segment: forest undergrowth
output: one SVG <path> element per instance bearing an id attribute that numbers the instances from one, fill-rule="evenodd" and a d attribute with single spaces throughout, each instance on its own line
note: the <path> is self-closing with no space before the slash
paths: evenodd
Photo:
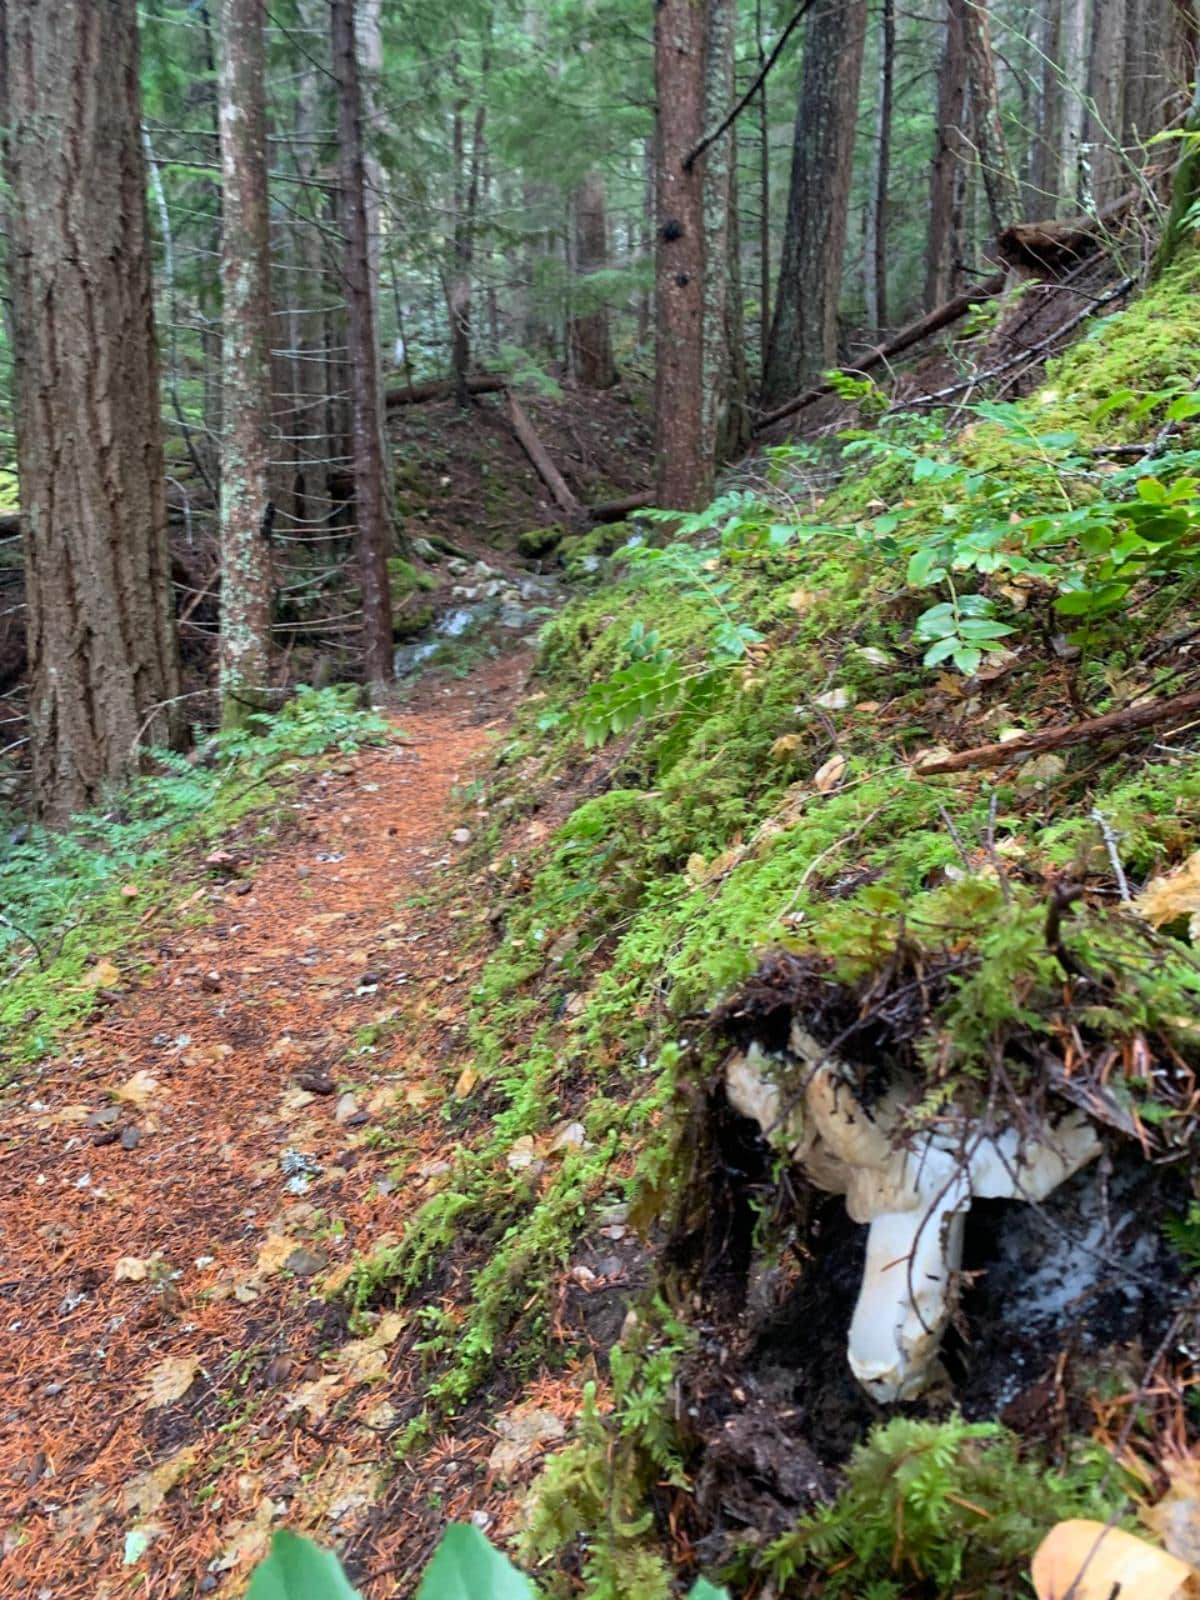
<path id="1" fill-rule="evenodd" d="M 911 416 L 869 384 L 847 384 L 859 422 L 835 437 L 769 451 L 755 487 L 725 492 L 707 512 L 562 538 L 557 552 L 579 595 L 542 630 L 539 658 L 516 717 L 457 800 L 469 825 L 455 869 L 415 897 L 444 930 L 470 994 L 445 1010 L 430 1084 L 385 1102 L 369 1137 L 372 1157 L 390 1165 L 396 1226 L 367 1230 L 321 1287 L 324 1379 L 308 1371 L 290 1425 L 319 1436 L 379 1394 L 390 1403 L 373 1427 L 372 1490 L 354 1527 L 311 1496 L 305 1526 L 340 1545 L 364 1594 L 406 1592 L 445 1519 L 474 1509 L 547 1593 L 663 1600 L 703 1570 L 738 1594 L 1013 1595 L 1041 1533 L 1067 1515 L 1129 1520 L 1167 1487 L 1172 1452 L 1192 1439 L 1189 1346 L 1200 1217 L 1189 1203 L 1194 1165 L 1200 784 L 1195 753 L 1200 502 L 1194 260 L 1186 260 L 1125 313 L 1097 323 L 1028 400 Z M 1162 1168 L 1161 1200 L 1140 1218 L 1164 1275 L 1141 1324 L 1121 1323 L 983 1403 L 967 1317 L 944 1385 L 898 1413 L 848 1400 L 835 1428 L 779 1395 L 798 1392 L 797 1304 L 845 1350 L 834 1275 L 856 1276 L 862 1244 L 725 1098 L 722 1069 L 731 1049 L 758 1045 L 788 1088 L 793 1023 L 877 1079 L 902 1070 L 921 1085 L 904 1132 L 989 1118 L 1032 1132 L 1074 1105 L 1103 1131 L 1110 1165 Z M 258 744 L 218 745 L 210 764 L 174 764 L 120 807 L 76 832 L 21 845 L 19 896 L 4 903 L 11 1071 L 104 1001 L 106 960 L 137 949 L 156 882 L 179 916 L 178 851 L 219 841 L 280 762 L 383 732 L 332 695 L 300 697 Z M 357 1070 L 409 1061 L 413 1016 L 403 1002 L 358 1037 Z M 1171 700 L 1178 713 L 1139 722 L 1139 709 Z M 1058 743 L 1021 745 L 1050 727 L 1067 731 Z M 164 1491 L 189 1494 L 190 1465 Z"/>
<path id="2" fill-rule="evenodd" d="M 1116 1143 L 1191 1172 L 1199 968 L 1190 942 L 1198 807 L 1193 710 L 1148 733 L 1074 742 L 942 778 L 922 771 L 950 754 L 1182 694 L 1195 684 L 1197 461 L 1189 440 L 1200 352 L 1191 315 L 1195 263 L 1089 333 L 1026 402 L 965 405 L 951 417 L 894 415 L 871 385 L 856 389 L 862 425 L 834 439 L 771 453 L 768 488 L 723 495 L 706 514 L 633 528 L 584 596 L 546 628 L 533 692 L 483 791 L 489 822 L 474 856 L 495 897 L 496 944 L 472 993 L 471 1096 L 488 1114 L 441 1193 L 413 1218 L 398 1245 L 362 1263 L 349 1289 L 356 1307 L 425 1306 L 411 1353 L 427 1365 L 425 1399 L 396 1442 L 412 1458 L 488 1389 L 505 1396 L 545 1373 L 564 1281 L 594 1285 L 589 1247 L 606 1218 L 644 1231 L 659 1259 L 615 1349 L 587 1354 L 579 1436 L 547 1466 L 520 1547 L 552 1591 L 615 1595 L 664 1596 L 699 1552 L 755 1591 L 911 1595 L 1013 1592 L 1016 1568 L 1056 1516 L 1129 1512 L 1128 1491 L 1161 1475 L 1159 1427 L 1183 1390 L 1132 1414 L 1108 1407 L 1123 1386 L 1101 1360 L 1060 1396 L 1065 1423 L 1053 1441 L 1001 1428 L 956 1430 L 953 1394 L 863 1438 L 832 1507 L 797 1511 L 793 1528 L 737 1526 L 700 1490 L 706 1441 L 687 1420 L 688 1371 L 717 1337 L 746 1344 L 745 1279 L 752 1257 L 797 1278 L 815 1249 L 783 1168 L 767 1158 L 741 1200 L 719 1135 L 720 1067 L 732 1036 L 777 1049 L 796 1018 L 851 1058 L 916 1071 L 925 1085 L 912 1128 L 987 1113 L 1028 1126 L 1082 1104 Z M 855 1509 L 874 1482 L 893 1484 L 879 1531 Z M 578 1360 L 585 1336 L 549 1356 L 552 1370 Z M 1120 1471 L 1102 1446 L 1121 1435 Z"/>

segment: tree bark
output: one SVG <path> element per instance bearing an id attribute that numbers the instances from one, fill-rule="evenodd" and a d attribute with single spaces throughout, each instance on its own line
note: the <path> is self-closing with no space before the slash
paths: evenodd
<path id="1" fill-rule="evenodd" d="M 588 279 L 606 269 L 609 263 L 608 229 L 605 184 L 601 173 L 593 171 L 585 176 L 574 196 L 574 258 L 573 313 L 569 325 L 569 340 L 574 378 L 585 388 L 600 390 L 609 388 L 618 380 L 612 352 L 607 305 L 597 296 L 594 283 L 589 288 Z"/>
<path id="2" fill-rule="evenodd" d="M 1086 126 L 1090 199 L 1098 209 L 1107 205 L 1127 188 L 1129 176 L 1124 151 L 1127 33 L 1129 19 L 1128 0 L 1093 0 L 1093 11 L 1090 74 L 1090 92 Z"/>
<path id="3" fill-rule="evenodd" d="M 451 369 L 459 405 L 465 407 L 470 403 L 466 381 L 471 359 L 471 299 L 476 220 L 483 160 L 487 110 L 486 89 L 491 53 L 491 15 L 489 11 L 488 29 L 482 49 L 480 86 L 472 123 L 471 149 L 468 156 L 465 146 L 465 100 L 456 102 L 454 113 L 455 209 L 451 272 L 447 294 L 451 331 Z"/>
<path id="4" fill-rule="evenodd" d="M 140 745 L 174 743 L 181 730 L 178 663 L 167 541 L 157 366 L 146 209 L 146 176 L 141 133 L 136 0 L 64 7 L 51 0 L 8 0 L 0 12 L 11 216 L 10 276 L 14 310 L 17 453 L 23 510 L 34 795 L 39 813 L 55 822 L 99 801 L 108 786 L 130 774 Z"/>
<path id="5" fill-rule="evenodd" d="M 734 455 L 747 440 L 746 376 L 736 201 L 736 134 L 730 129 L 711 142 L 704 155 L 705 275 L 703 321 L 703 450 L 706 463 L 716 465 Z M 704 124 L 711 128 L 719 125 L 735 99 L 736 0 L 707 0 Z"/>
<path id="6" fill-rule="evenodd" d="M 895 45 L 895 0 L 882 0 L 879 69 L 873 172 L 867 196 L 865 232 L 864 267 L 866 323 L 878 334 L 887 323 L 887 214 L 890 167 Z"/>
<path id="7" fill-rule="evenodd" d="M 781 401 L 797 385 L 837 360 L 837 316 L 847 229 L 858 93 L 866 29 L 866 0 L 842 0 L 840 4 L 817 7 L 808 18 L 799 102 L 796 119 L 787 217 L 763 393 L 766 402 Z"/>
<path id="8" fill-rule="evenodd" d="M 968 0 L 962 13 L 976 155 L 987 203 L 993 238 L 1019 219 L 1019 200 L 1017 184 L 1004 133 L 986 0 Z"/>
<path id="9" fill-rule="evenodd" d="M 370 289 L 361 93 L 355 39 L 355 0 L 331 0 L 332 59 L 337 86 L 339 152 L 340 156 L 339 193 L 341 229 L 344 241 L 343 275 L 347 298 L 347 336 L 353 421 L 353 457 L 363 628 L 365 680 L 373 693 L 382 690 L 394 677 L 391 610 L 387 562 L 391 539 L 385 489 L 379 409 L 378 354 Z"/>
<path id="10" fill-rule="evenodd" d="M 704 134 L 705 10 L 694 0 L 656 0 L 655 67 L 657 117 L 656 402 L 656 493 L 663 508 L 687 511 L 705 502 L 711 489 L 711 463 L 706 459 L 703 441 L 703 318 L 705 254 L 704 243 L 703 173 L 700 164 L 685 171 L 683 160 Z"/>
<path id="11" fill-rule="evenodd" d="M 1039 0 L 1034 39 L 1036 49 L 1035 70 L 1038 75 L 1038 88 L 1035 101 L 1036 113 L 1032 120 L 1028 184 L 1032 204 L 1029 214 L 1039 216 L 1054 212 L 1057 198 L 1058 153 L 1061 143 L 1062 88 L 1057 69 L 1059 41 L 1059 0 Z"/>
<path id="12" fill-rule="evenodd" d="M 759 190 L 759 359 L 760 373 L 764 373 L 769 345 L 771 314 L 771 199 L 769 104 L 765 71 L 766 55 L 763 39 L 762 0 L 755 0 L 755 33 L 757 60 L 761 79 L 758 97 L 759 107 L 759 159 L 758 168 Z"/>
<path id="13" fill-rule="evenodd" d="M 269 488 L 272 391 L 271 375 L 269 229 L 264 70 L 264 0 L 221 0 L 220 101 L 220 141 L 224 199 L 221 270 L 223 297 L 223 434 L 220 507 L 221 603 L 219 670 L 223 727 L 235 727 L 267 699 L 272 600 L 270 538 L 273 509 Z"/>
<path id="14" fill-rule="evenodd" d="M 964 248 L 963 202 L 969 152 L 964 134 L 968 73 L 963 11 L 969 0 L 948 0 L 945 13 L 943 43 L 939 71 L 934 155 L 931 170 L 929 218 L 926 251 L 925 304 L 928 311 L 952 299 L 961 285 Z"/>
<path id="15" fill-rule="evenodd" d="M 1062 0 L 1059 28 L 1059 63 L 1062 82 L 1062 112 L 1057 184 L 1058 215 L 1074 215 L 1084 200 L 1082 161 L 1086 123 L 1087 43 L 1088 0 Z"/>
<path id="16" fill-rule="evenodd" d="M 324 501 L 325 459 L 332 445 L 326 425 L 329 409 L 328 380 L 332 371 L 326 359 L 326 306 L 331 296 L 323 248 L 319 199 L 312 201 L 313 214 L 293 219 L 295 277 L 288 318 L 292 371 L 290 387 L 293 398 L 293 514 L 304 532 L 320 521 L 328 509 Z M 316 178 L 319 128 L 319 87 L 316 66 L 306 61 L 301 63 L 294 108 L 294 124 L 301 175 L 309 182 Z M 300 13 L 301 22 L 315 30 L 320 23 L 309 0 Z"/>

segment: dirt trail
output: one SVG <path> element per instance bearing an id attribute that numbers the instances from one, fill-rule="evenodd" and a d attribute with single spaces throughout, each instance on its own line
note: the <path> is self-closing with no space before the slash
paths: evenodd
<path id="1" fill-rule="evenodd" d="M 64 1599 L 136 1593 L 153 1598 L 236 1591 L 278 1519 L 346 1538 L 369 1519 L 395 1418 L 381 1383 L 399 1317 L 349 1344 L 344 1313 L 325 1296 L 353 1255 L 386 1238 L 436 1181 L 456 1138 L 436 1109 L 451 1091 L 470 970 L 459 958 L 463 924 L 440 924 L 421 902 L 462 851 L 449 834 L 464 818 L 451 798 L 503 724 L 524 675 L 525 659 L 509 656 L 452 688 L 432 683 L 400 718 L 406 742 L 346 759 L 296 793 L 283 839 L 225 883 L 200 891 L 208 925 L 169 933 L 140 956 L 149 966 L 122 994 L 53 1064 L 9 1094 L 0 1129 L 0 1315 L 0 1594 Z"/>

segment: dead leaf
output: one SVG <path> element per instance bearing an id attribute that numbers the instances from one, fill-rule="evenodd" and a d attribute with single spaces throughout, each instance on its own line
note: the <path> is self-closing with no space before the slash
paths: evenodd
<path id="1" fill-rule="evenodd" d="M 313 1424 L 324 1419 L 332 1400 L 345 1386 L 345 1376 L 340 1373 L 332 1373 L 303 1384 L 288 1397 L 287 1408 L 289 1412 L 302 1411 Z"/>
<path id="2" fill-rule="evenodd" d="M 143 1517 L 152 1515 L 162 1504 L 173 1488 L 186 1477 L 196 1463 L 197 1453 L 195 1446 L 186 1446 L 153 1468 L 136 1475 L 127 1481 L 122 1491 L 123 1506 L 127 1513 Z"/>
<path id="3" fill-rule="evenodd" d="M 1162 927 L 1185 917 L 1189 918 L 1189 937 L 1194 941 L 1200 939 L 1200 850 L 1192 854 L 1175 872 L 1151 879 L 1135 903 L 1140 914 L 1155 927 Z"/>
<path id="4" fill-rule="evenodd" d="M 149 1274 L 150 1264 L 147 1260 L 130 1256 L 119 1258 L 114 1269 L 114 1281 L 119 1282 L 131 1282 L 135 1283 L 144 1281 Z"/>
<path id="5" fill-rule="evenodd" d="M 85 986 L 92 988 L 110 988 L 121 984 L 121 972 L 111 960 L 104 958 L 94 964 L 84 976 Z"/>
<path id="6" fill-rule="evenodd" d="M 144 1108 L 157 1094 L 160 1088 L 160 1081 L 147 1070 L 141 1069 L 113 1092 L 115 1098 L 139 1108 Z"/>
<path id="7" fill-rule="evenodd" d="M 506 1157 L 506 1163 L 510 1170 L 516 1171 L 525 1169 L 532 1165 L 535 1158 L 535 1149 L 533 1137 L 529 1135 L 524 1135 L 517 1138 L 510 1147 Z"/>
<path id="8" fill-rule="evenodd" d="M 773 759 L 778 760 L 789 760 L 802 748 L 804 742 L 801 735 L 793 733 L 780 736 L 773 741 L 770 752 Z"/>
<path id="9" fill-rule="evenodd" d="M 152 1369 L 147 1378 L 144 1390 L 147 1406 L 152 1409 L 172 1404 L 179 1400 L 187 1393 L 200 1370 L 201 1363 L 197 1355 L 166 1358 Z"/>
<path id="10" fill-rule="evenodd" d="M 454 1096 L 458 1099 L 464 1099 L 472 1092 L 479 1079 L 479 1074 L 476 1068 L 468 1066 L 461 1072 L 454 1089 Z"/>
<path id="11" fill-rule="evenodd" d="M 1113 1595 L 1129 1596 L 1131 1600 L 1184 1600 L 1200 1591 L 1193 1585 L 1193 1570 L 1186 1563 L 1130 1533 L 1094 1520 L 1076 1519 L 1058 1523 L 1045 1538 L 1033 1557 L 1031 1572 L 1038 1600 L 1063 1600 L 1069 1591 L 1075 1600 L 1110 1600 Z"/>
<path id="12" fill-rule="evenodd" d="M 258 1253 L 255 1266 L 255 1274 L 259 1276 L 270 1276 L 282 1270 L 291 1256 L 299 1247 L 298 1241 L 286 1235 L 280 1234 L 268 1234 Z"/>
<path id="13" fill-rule="evenodd" d="M 847 769 L 847 758 L 837 752 L 823 764 L 813 776 L 813 784 L 820 793 L 829 793 L 839 785 Z"/>

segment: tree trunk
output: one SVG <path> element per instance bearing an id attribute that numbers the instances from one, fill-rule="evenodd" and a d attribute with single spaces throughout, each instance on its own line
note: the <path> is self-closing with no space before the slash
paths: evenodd
<path id="1" fill-rule="evenodd" d="M 109 785 L 129 775 L 141 745 L 173 743 L 180 731 L 178 662 L 169 565 L 140 106 L 136 0 L 64 7 L 53 0 L 9 0 L 0 13 L 11 207 L 11 290 L 14 304 L 17 455 L 23 509 L 34 794 L 39 813 L 55 822 L 99 801 Z"/>
<path id="2" fill-rule="evenodd" d="M 291 389 L 293 396 L 293 511 L 300 533 L 307 533 L 326 515 L 324 460 L 332 446 L 326 424 L 329 409 L 328 382 L 331 370 L 326 358 L 326 304 L 331 297 L 323 249 L 319 202 L 313 201 L 313 215 L 293 219 L 294 257 L 297 267 L 288 319 L 292 367 Z M 316 67 L 302 61 L 293 116 L 302 176 L 311 182 L 318 169 L 319 89 Z M 301 22 L 315 30 L 319 20 L 305 8 L 301 10 Z"/>
<path id="3" fill-rule="evenodd" d="M 657 118 L 656 401 L 656 494 L 661 507 L 688 511 L 706 502 L 711 488 L 711 467 L 703 448 L 703 377 L 704 239 L 703 174 L 699 164 L 685 170 L 683 160 L 703 135 L 705 63 L 704 9 L 693 0 L 656 0 L 655 69 Z"/>
<path id="4" fill-rule="evenodd" d="M 844 0 L 838 5 L 818 6 L 810 15 L 807 28 L 780 273 L 763 392 L 767 403 L 782 401 L 811 375 L 837 362 L 837 316 L 848 215 L 858 95 L 866 27 L 866 0 Z"/>
<path id="5" fill-rule="evenodd" d="M 1043 216 L 1054 212 L 1057 193 L 1058 154 L 1061 142 L 1062 87 L 1056 67 L 1059 44 L 1059 0 L 1039 0 L 1034 37 L 1036 52 L 1034 70 L 1039 81 L 1035 102 L 1036 112 L 1032 120 L 1028 183 L 1030 193 L 1026 215 Z"/>
<path id="6" fill-rule="evenodd" d="M 733 213 L 734 177 L 736 168 L 734 134 L 729 131 L 709 146 L 704 157 L 705 274 L 703 320 L 703 385 L 702 446 L 706 463 L 718 464 L 731 444 L 731 415 L 745 415 L 744 394 L 735 393 L 735 349 L 730 337 L 739 318 L 733 303 L 740 300 L 739 264 L 735 257 L 736 230 Z M 734 101 L 735 0 L 707 0 L 704 126 L 718 125 Z"/>
<path id="7" fill-rule="evenodd" d="M 969 0 L 962 13 L 976 155 L 994 238 L 1019 219 L 1019 201 L 1017 184 L 1004 133 L 986 0 Z"/>
<path id="8" fill-rule="evenodd" d="M 1090 75 L 1090 102 L 1087 108 L 1086 132 L 1091 199 L 1096 209 L 1102 209 L 1120 196 L 1129 185 L 1130 175 L 1122 147 L 1125 127 L 1125 75 L 1127 50 L 1128 0 L 1093 0 L 1093 12 Z"/>
<path id="9" fill-rule="evenodd" d="M 221 269 L 223 297 L 223 435 L 220 508 L 221 608 L 219 667 L 223 727 L 238 726 L 250 711 L 264 704 L 269 680 L 269 651 L 272 602 L 270 540 L 273 507 L 269 490 L 271 405 L 269 225 L 264 74 L 264 0 L 221 0 L 220 139 L 224 202 Z"/>
<path id="10" fill-rule="evenodd" d="M 385 489 L 379 408 L 378 352 L 370 289 L 361 93 L 355 39 L 355 0 L 331 0 L 332 60 L 337 85 L 340 219 L 344 246 L 343 271 L 347 300 L 347 339 L 353 419 L 353 462 L 363 626 L 365 681 L 376 694 L 394 678 L 392 626 L 387 560 L 391 539 Z"/>
<path id="11" fill-rule="evenodd" d="M 867 325 L 878 334 L 887 322 L 887 209 L 890 168 L 892 109 L 894 86 L 895 31 L 895 0 L 882 0 L 879 70 L 879 97 L 876 118 L 873 173 L 867 195 L 864 261 L 864 282 Z"/>
<path id="12" fill-rule="evenodd" d="M 963 207 L 968 150 L 964 130 L 967 90 L 967 58 L 963 11 L 968 0 L 949 0 L 945 12 L 943 45 L 939 71 L 934 157 L 931 170 L 929 221 L 926 252 L 925 306 L 928 311 L 952 299 L 961 285 L 964 249 Z"/>
<path id="13" fill-rule="evenodd" d="M 759 125 L 758 177 L 759 181 L 759 309 L 760 373 L 765 373 L 771 318 L 771 208 L 769 104 L 765 69 L 766 53 L 763 38 L 762 0 L 755 0 L 755 30 L 757 65 L 762 78 L 758 95 Z"/>
<path id="14" fill-rule="evenodd" d="M 1059 63 L 1063 86 L 1063 102 L 1057 183 L 1057 214 L 1066 217 L 1076 215 L 1086 198 L 1083 189 L 1083 150 L 1086 122 L 1087 40 L 1088 0 L 1062 0 L 1059 30 Z"/>
<path id="15" fill-rule="evenodd" d="M 472 125 L 471 149 L 468 157 L 465 147 L 464 101 L 456 102 L 454 114 L 454 137 L 456 201 L 451 274 L 448 289 L 448 305 L 451 328 L 451 369 L 459 405 L 465 407 L 470 403 L 466 380 L 471 358 L 471 312 L 472 272 L 477 211 L 483 160 L 487 109 L 486 92 L 491 50 L 489 12 L 488 29 L 482 49 L 480 84 Z"/>
<path id="16" fill-rule="evenodd" d="M 604 178 L 597 172 L 591 172 L 583 179 L 574 196 L 574 282 L 572 286 L 573 312 L 569 327 L 571 355 L 574 377 L 585 389 L 608 389 L 618 380 L 612 353 L 607 306 L 587 280 L 608 267 L 608 229 Z"/>

